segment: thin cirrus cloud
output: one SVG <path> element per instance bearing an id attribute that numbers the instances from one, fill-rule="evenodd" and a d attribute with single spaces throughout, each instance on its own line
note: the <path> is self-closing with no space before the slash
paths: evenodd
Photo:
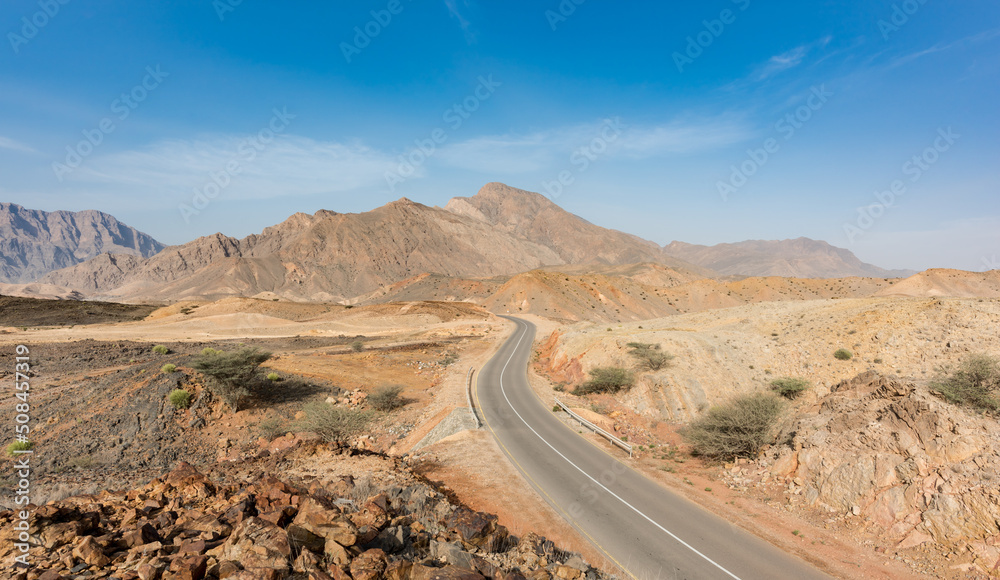
<path id="1" fill-rule="evenodd" d="M 814 50 L 824 48 L 832 41 L 832 37 L 827 36 L 811 43 L 799 46 L 780 54 L 773 56 L 764 63 L 758 66 L 755 71 L 750 75 L 752 79 L 759 82 L 801 65 Z"/>
<path id="2" fill-rule="evenodd" d="M 563 164 L 575 152 L 591 147 L 593 154 L 608 158 L 646 159 L 661 156 L 690 154 L 725 147 L 745 140 L 752 136 L 752 132 L 743 122 L 733 119 L 676 122 L 657 126 L 630 126 L 619 119 L 608 119 L 598 122 L 524 134 L 509 134 L 477 137 L 446 146 L 440 150 L 438 157 L 444 164 L 465 169 L 488 172 L 523 173 L 552 169 L 556 164 Z"/>
<path id="3" fill-rule="evenodd" d="M 384 184 L 384 174 L 399 164 L 388 155 L 361 144 L 318 141 L 300 136 L 280 136 L 260 150 L 255 149 L 246 138 L 226 137 L 161 141 L 141 150 L 124 151 L 89 160 L 69 177 L 76 186 L 99 188 L 111 194 L 117 193 L 133 196 L 140 187 L 148 199 L 159 199 L 168 206 L 184 202 L 213 183 L 228 183 L 221 188 L 217 198 L 227 200 L 269 199 L 289 195 L 303 195 L 344 192 Z M 227 166 L 234 171 L 226 173 Z"/>
<path id="4" fill-rule="evenodd" d="M 0 148 L 10 150 L 27 153 L 38 153 L 35 149 L 29 146 L 7 137 L 0 136 Z"/>

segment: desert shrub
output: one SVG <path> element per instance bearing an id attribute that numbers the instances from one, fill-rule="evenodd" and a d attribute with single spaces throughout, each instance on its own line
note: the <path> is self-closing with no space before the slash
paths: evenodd
<path id="1" fill-rule="evenodd" d="M 392 411 L 405 405 L 405 401 L 401 396 L 404 387 L 400 385 L 384 385 L 377 388 L 367 396 L 367 401 L 374 409 L 385 412 Z"/>
<path id="2" fill-rule="evenodd" d="M 176 389 L 171 391 L 168 397 L 169 402 L 177 409 L 185 409 L 189 407 L 191 402 L 191 394 L 187 391 L 183 389 Z"/>
<path id="3" fill-rule="evenodd" d="M 835 351 L 833 356 L 839 360 L 849 360 L 853 358 L 853 353 L 846 349 L 841 348 Z"/>
<path id="4" fill-rule="evenodd" d="M 772 433 L 782 408 L 781 400 L 773 395 L 759 393 L 739 397 L 723 405 L 710 408 L 705 414 L 691 422 L 680 434 L 692 445 L 694 454 L 725 461 L 738 457 L 754 458 L 760 449 L 772 439 Z"/>
<path id="5" fill-rule="evenodd" d="M 303 410 L 305 415 L 295 426 L 297 430 L 314 432 L 325 441 L 341 445 L 364 430 L 373 418 L 373 411 L 361 410 L 339 407 L 323 402 L 316 402 L 305 406 Z"/>
<path id="6" fill-rule="evenodd" d="M 152 348 L 152 352 L 163 355 L 169 354 L 170 351 L 166 346 L 162 345 L 157 345 Z"/>
<path id="7" fill-rule="evenodd" d="M 231 352 L 216 352 L 212 354 L 202 354 L 192 363 L 192 367 L 208 377 L 207 385 L 212 392 L 226 402 L 234 412 L 239 411 L 244 401 L 252 396 L 255 383 L 255 375 L 259 366 L 271 357 L 271 353 L 260 351 L 250 346 Z"/>
<path id="8" fill-rule="evenodd" d="M 82 469 L 91 469 L 99 465 L 97 461 L 92 455 L 85 455 L 72 458 L 68 462 L 70 466 Z"/>
<path id="9" fill-rule="evenodd" d="M 215 355 L 220 353 L 221 351 L 215 349 L 210 347 L 205 347 L 207 348 L 202 349 L 201 354 L 203 356 L 210 356 Z"/>
<path id="10" fill-rule="evenodd" d="M 799 377 L 784 377 L 771 381 L 770 386 L 773 391 L 782 396 L 789 399 L 793 399 L 809 388 L 810 384 L 806 379 Z"/>
<path id="11" fill-rule="evenodd" d="M 32 449 L 34 445 L 32 441 L 15 441 L 10 444 L 6 447 L 6 451 L 7 455 L 11 456 L 15 456 L 15 452 L 22 451 L 27 451 Z"/>
<path id="12" fill-rule="evenodd" d="M 632 342 L 627 345 L 631 351 L 628 353 L 637 358 L 641 367 L 651 371 L 657 371 L 669 365 L 674 356 L 661 350 L 660 344 L 653 344 Z"/>
<path id="13" fill-rule="evenodd" d="M 166 363 L 161 368 L 161 372 L 165 374 L 169 374 L 177 371 L 177 365 L 170 363 Z"/>
<path id="14" fill-rule="evenodd" d="M 355 340 L 357 341 L 353 341 L 350 345 L 350 348 L 355 352 L 360 352 L 362 351 L 364 347 L 364 343 L 359 340 Z"/>
<path id="15" fill-rule="evenodd" d="M 269 440 L 271 440 L 284 435 L 288 432 L 288 425 L 286 421 L 278 417 L 271 417 L 260 422 L 257 427 L 260 434 Z"/>
<path id="16" fill-rule="evenodd" d="M 273 382 L 276 382 L 281 380 L 281 376 L 277 373 L 273 372 L 266 374 L 266 379 Z"/>
<path id="17" fill-rule="evenodd" d="M 984 354 L 973 354 L 962 360 L 957 369 L 950 371 L 942 369 L 930 385 L 931 390 L 940 394 L 949 402 L 991 412 L 1000 412 L 1000 363 L 1000 359 Z"/>
<path id="18" fill-rule="evenodd" d="M 581 394 L 617 392 L 623 389 L 632 387 L 634 383 L 634 375 L 626 369 L 619 367 L 599 367 L 589 371 L 591 379 L 576 388 L 574 393 Z"/>
<path id="19" fill-rule="evenodd" d="M 458 361 L 459 359 L 458 355 L 454 353 L 446 353 L 444 357 L 439 361 L 439 364 L 446 367 L 451 365 Z"/>

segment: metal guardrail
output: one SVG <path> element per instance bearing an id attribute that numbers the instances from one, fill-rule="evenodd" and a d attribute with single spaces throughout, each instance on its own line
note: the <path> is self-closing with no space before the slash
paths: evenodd
<path id="1" fill-rule="evenodd" d="M 618 446 L 624 450 L 628 451 L 630 458 L 632 457 L 632 446 L 575 413 L 568 407 L 556 398 L 554 398 L 556 405 L 563 409 L 564 411 L 581 424 L 607 439 L 614 445 Z"/>
<path id="2" fill-rule="evenodd" d="M 467 400 L 469 409 L 476 424 L 476 428 L 479 429 L 483 426 L 474 407 L 472 395 L 472 378 L 474 370 L 474 367 L 470 367 L 467 376 Z"/>

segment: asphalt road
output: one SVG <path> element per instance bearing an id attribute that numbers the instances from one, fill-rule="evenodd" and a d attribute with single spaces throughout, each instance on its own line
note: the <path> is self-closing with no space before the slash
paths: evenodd
<path id="1" fill-rule="evenodd" d="M 585 439 L 554 416 L 550 405 L 544 407 L 527 383 L 527 371 L 536 327 L 527 321 L 506 316 L 517 324 L 517 329 L 479 373 L 476 384 L 476 399 L 485 423 L 512 462 L 543 497 L 572 525 L 629 575 L 638 580 L 711 579 L 768 580 L 784 579 L 805 580 L 829 578 L 800 559 L 784 552 L 641 475 Z"/>

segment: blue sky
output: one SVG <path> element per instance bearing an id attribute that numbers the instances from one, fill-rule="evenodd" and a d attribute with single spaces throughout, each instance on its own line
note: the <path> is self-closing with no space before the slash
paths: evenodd
<path id="1" fill-rule="evenodd" d="M 703 244 L 806 236 L 848 248 L 867 261 L 891 268 L 1000 268 L 1000 4 L 985 0 L 808 2 L 731 0 L 691 3 L 612 3 L 587 0 L 488 3 L 471 0 L 388 0 L 336 3 L 211 0 L 163 2 L 6 0 L 0 8 L 0 199 L 43 210 L 101 209 L 169 244 L 220 231 L 241 238 L 303 210 L 365 211 L 404 196 L 429 205 L 443 205 L 451 197 L 472 195 L 486 182 L 497 181 L 549 195 L 561 206 L 593 222 L 664 243 L 677 240 Z"/>

